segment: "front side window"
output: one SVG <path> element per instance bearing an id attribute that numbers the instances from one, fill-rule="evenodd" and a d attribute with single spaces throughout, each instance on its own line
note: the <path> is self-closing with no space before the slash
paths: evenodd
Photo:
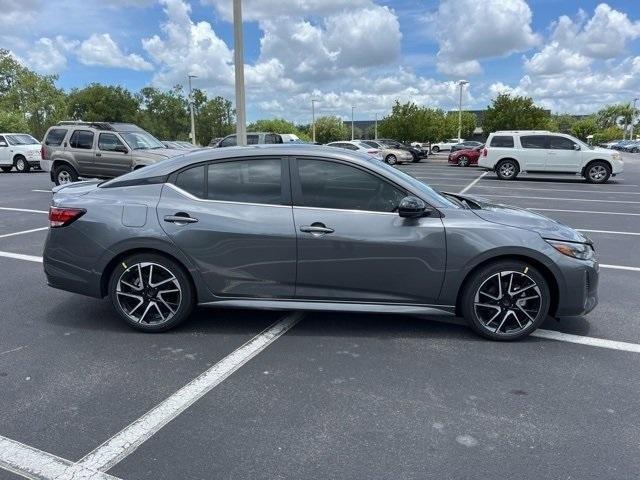
<path id="1" fill-rule="evenodd" d="M 49 132 L 45 140 L 45 145 L 52 146 L 60 146 L 62 143 L 67 133 L 67 129 L 53 129 L 49 131 Z"/>
<path id="2" fill-rule="evenodd" d="M 116 135 L 111 133 L 101 133 L 99 136 L 98 149 L 105 151 L 121 151 L 126 148 L 124 145 Z"/>
<path id="3" fill-rule="evenodd" d="M 529 149 L 544 149 L 548 148 L 547 145 L 547 136 L 541 135 L 533 135 L 529 136 L 521 136 L 520 140 L 522 148 Z"/>
<path id="4" fill-rule="evenodd" d="M 209 164 L 208 169 L 206 198 L 212 200 L 267 204 L 283 204 L 282 185 L 282 161 L 278 159 L 257 159 L 255 160 L 242 160 Z"/>
<path id="5" fill-rule="evenodd" d="M 70 139 L 69 144 L 71 148 L 80 149 L 92 149 L 93 147 L 94 133 L 90 131 L 80 130 L 75 130 Z"/>
<path id="6" fill-rule="evenodd" d="M 351 210 L 359 210 L 379 212 L 395 212 L 401 200 L 407 194 L 384 180 L 372 174 L 355 167 L 331 161 L 300 159 L 297 161 L 300 184 L 301 196 L 298 202 L 299 206 Z"/>
<path id="7" fill-rule="evenodd" d="M 236 136 L 234 135 L 235 136 L 230 136 L 224 139 L 220 142 L 220 147 L 225 147 L 236 146 L 237 144 Z"/>
<path id="8" fill-rule="evenodd" d="M 549 136 L 549 148 L 556 150 L 573 150 L 576 144 L 571 140 L 567 138 L 563 137 L 555 136 Z"/>
<path id="9" fill-rule="evenodd" d="M 494 136 L 491 141 L 490 147 L 507 148 L 514 148 L 514 141 L 513 136 Z"/>

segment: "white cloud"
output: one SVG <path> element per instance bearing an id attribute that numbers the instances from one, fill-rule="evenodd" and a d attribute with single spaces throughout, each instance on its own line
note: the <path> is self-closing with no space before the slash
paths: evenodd
<path id="1" fill-rule="evenodd" d="M 273 19 L 285 17 L 305 17 L 310 15 L 325 16 L 335 14 L 349 9 L 357 9 L 364 6 L 372 6 L 372 0 L 246 0 L 242 2 L 242 10 L 243 20 L 248 21 L 258 21 L 266 19 Z M 222 18 L 228 21 L 232 21 L 233 15 L 233 2 L 229 0 L 203 0 L 203 2 L 214 6 L 220 14 Z"/>
<path id="2" fill-rule="evenodd" d="M 141 71 L 146 70 L 152 70 L 153 66 L 137 54 L 125 54 L 108 33 L 103 34 L 94 34 L 81 43 L 76 53 L 80 62 L 89 66 L 97 66 L 128 69 Z"/>
<path id="3" fill-rule="evenodd" d="M 525 0 L 441 0 L 438 11 L 425 17 L 425 22 L 431 27 L 437 29 L 435 36 L 439 44 L 438 61 L 438 69 L 443 73 L 453 75 L 472 74 L 481 72 L 479 60 L 506 56 L 513 53 L 526 51 L 538 44 L 541 38 L 531 28 L 532 12 Z M 457 24 L 460 19 L 464 19 L 458 28 L 452 29 L 447 27 Z"/>
<path id="4" fill-rule="evenodd" d="M 608 5 L 603 3 L 596 7 L 594 15 L 585 25 L 583 30 L 576 38 L 584 53 L 596 58 L 613 58 L 623 53 L 628 41 L 640 38 L 640 21 L 634 22 L 630 21 L 627 14 L 613 9 Z"/>
<path id="5" fill-rule="evenodd" d="M 554 41 L 547 45 L 540 51 L 535 54 L 530 58 L 526 59 L 524 64 L 525 70 L 531 73 L 540 75 L 557 74 L 569 71 L 579 71 L 584 69 L 590 65 L 593 60 L 577 52 L 573 51 L 567 48 L 561 47 L 559 43 Z"/>
<path id="6" fill-rule="evenodd" d="M 78 45 L 78 42 L 68 40 L 61 36 L 59 36 L 54 39 L 44 37 L 39 39 L 28 52 L 24 62 L 26 65 L 40 73 L 47 74 L 55 74 L 59 73 L 67 67 L 67 52 Z"/>

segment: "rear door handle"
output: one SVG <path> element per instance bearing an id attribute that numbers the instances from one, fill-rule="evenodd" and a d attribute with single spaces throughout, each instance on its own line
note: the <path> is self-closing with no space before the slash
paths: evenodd
<path id="1" fill-rule="evenodd" d="M 334 233 L 334 229 L 328 228 L 323 224 L 319 223 L 315 223 L 309 226 L 301 226 L 299 231 L 306 233 L 310 233 L 314 235 L 318 236 L 326 234 Z"/>
<path id="2" fill-rule="evenodd" d="M 198 219 L 191 217 L 187 214 L 177 214 L 175 215 L 169 215 L 164 217 L 164 221 L 170 223 L 182 224 L 193 223 L 197 223 Z"/>

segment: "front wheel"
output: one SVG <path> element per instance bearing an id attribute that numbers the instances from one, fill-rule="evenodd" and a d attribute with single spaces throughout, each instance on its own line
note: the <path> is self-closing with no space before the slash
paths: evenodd
<path id="1" fill-rule="evenodd" d="M 611 169 L 607 163 L 601 161 L 597 161 L 592 163 L 587 166 L 585 173 L 585 177 L 587 182 L 597 184 L 606 183 L 611 175 Z"/>
<path id="2" fill-rule="evenodd" d="M 16 157 L 14 161 L 14 165 L 17 171 L 21 173 L 25 173 L 29 172 L 31 167 L 26 159 L 26 158 L 21 155 L 20 155 Z"/>
<path id="3" fill-rule="evenodd" d="M 504 180 L 512 180 L 516 178 L 519 172 L 519 167 L 517 162 L 513 160 L 507 159 L 508 160 L 503 160 L 497 165 L 496 169 L 496 173 L 499 179 Z"/>
<path id="4" fill-rule="evenodd" d="M 434 153 L 439 153 L 440 149 L 438 146 L 435 146 L 431 148 L 431 151 Z"/>
<path id="5" fill-rule="evenodd" d="M 63 164 L 56 167 L 54 171 L 54 177 L 56 185 L 61 185 L 68 184 L 74 182 L 78 180 L 78 174 L 74 168 L 67 164 Z"/>
<path id="6" fill-rule="evenodd" d="M 460 304 L 463 316 L 474 331 L 485 338 L 502 341 L 516 340 L 526 337 L 543 323 L 547 316 L 551 302 L 549 285 L 544 277 L 536 268 L 522 261 L 497 261 L 482 268 L 474 274 L 465 285 Z"/>
<path id="7" fill-rule="evenodd" d="M 463 155 L 458 158 L 458 166 L 461 167 L 468 167 L 470 163 L 469 159 L 467 156 Z"/>
<path id="8" fill-rule="evenodd" d="M 109 293 L 114 309 L 131 327 L 146 332 L 161 332 L 173 328 L 185 320 L 193 310 L 195 303 L 194 290 L 185 270 L 173 260 L 158 254 L 136 254 L 119 263 L 111 276 L 109 287 Z"/>
<path id="9" fill-rule="evenodd" d="M 391 154 L 386 157 L 385 158 L 385 162 L 390 165 L 396 165 L 397 163 L 397 158 L 395 155 Z"/>

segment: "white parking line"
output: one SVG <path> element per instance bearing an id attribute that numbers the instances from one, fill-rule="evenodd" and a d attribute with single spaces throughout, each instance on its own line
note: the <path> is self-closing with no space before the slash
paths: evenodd
<path id="1" fill-rule="evenodd" d="M 45 190 L 37 189 L 33 189 L 32 192 L 47 193 L 51 194 L 52 192 L 53 194 L 52 190 Z"/>
<path id="2" fill-rule="evenodd" d="M 546 188 L 518 187 L 495 186 L 487 185 L 476 185 L 475 188 L 496 189 L 501 189 L 521 191 L 532 191 L 555 192 L 567 192 L 595 194 L 610 194 L 615 195 L 619 194 L 630 195 L 640 195 L 640 192 L 622 191 L 595 189 L 568 189 Z"/>
<path id="3" fill-rule="evenodd" d="M 19 442 L 0 436 L 0 467 L 23 477 L 36 480 L 116 480 L 118 478 L 105 473 L 93 470 L 48 453 L 23 444 Z"/>
<path id="4" fill-rule="evenodd" d="M 581 232 L 592 233 L 610 234 L 621 235 L 640 236 L 640 232 L 633 232 L 613 231 L 603 230 L 583 229 L 575 229 Z"/>
<path id="5" fill-rule="evenodd" d="M 525 196 L 515 195 L 489 194 L 483 194 L 484 196 L 489 197 L 509 198 L 522 199 L 548 200 L 555 201 L 575 201 L 586 202 L 609 203 L 636 204 L 640 204 L 640 201 L 614 200 L 593 199 L 575 198 L 542 197 Z"/>
<path id="6" fill-rule="evenodd" d="M 640 213 L 632 213 L 614 212 L 592 211 L 577 210 L 559 209 L 537 208 L 528 208 L 528 210 L 537 211 L 549 211 L 556 212 L 579 213 L 597 214 L 608 215 L 619 215 L 636 216 L 640 216 Z"/>
<path id="7" fill-rule="evenodd" d="M 6 207 L 0 207 L 0 210 L 9 211 L 23 212 L 30 213 L 41 213 L 46 214 L 50 213 L 48 211 L 38 210 L 20 208 Z"/>
<path id="8" fill-rule="evenodd" d="M 626 342 L 616 341 L 570 334 L 550 330 L 538 329 L 531 334 L 531 336 L 541 338 L 591 346 L 598 347 L 631 352 L 640 353 L 640 345 Z"/>
<path id="9" fill-rule="evenodd" d="M 5 238 L 19 235 L 26 234 L 39 231 L 48 230 L 49 227 L 40 227 L 42 228 L 37 228 L 28 230 L 5 234 L 0 235 L 0 238 Z"/>
<path id="10" fill-rule="evenodd" d="M 464 194 L 465 192 L 471 188 L 485 176 L 489 172 L 484 172 L 478 177 L 461 190 L 460 190 L 459 194 Z"/>
<path id="11" fill-rule="evenodd" d="M 632 271 L 640 271 L 640 267 L 621 266 L 619 265 L 600 264 L 600 268 L 611 269 L 621 270 Z"/>
<path id="12" fill-rule="evenodd" d="M 145 414 L 81 459 L 77 464 L 93 470 L 106 471 L 129 455 L 159 430 L 203 396 L 293 327 L 302 317 L 303 313 L 297 312 L 286 316 L 253 338 Z"/>
<path id="13" fill-rule="evenodd" d="M 39 256 L 35 256 L 15 253 L 10 252 L 0 251 L 0 257 L 11 258 L 19 260 L 23 260 L 28 261 L 42 263 L 43 259 Z"/>

